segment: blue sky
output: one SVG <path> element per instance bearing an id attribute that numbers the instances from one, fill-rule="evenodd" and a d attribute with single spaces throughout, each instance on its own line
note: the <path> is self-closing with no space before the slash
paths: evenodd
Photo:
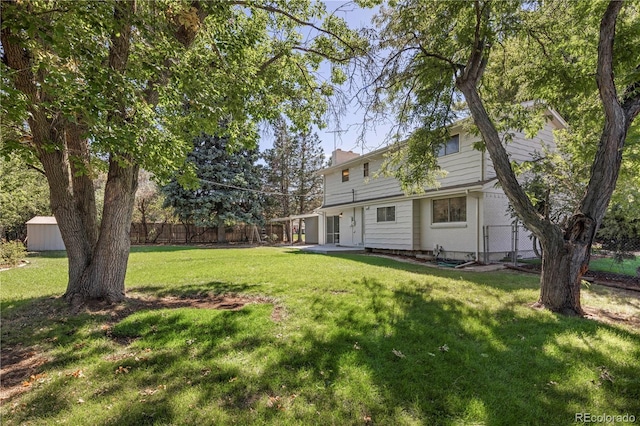
<path id="1" fill-rule="evenodd" d="M 325 154 L 328 158 L 335 147 L 347 151 L 351 150 L 357 153 L 365 153 L 376 149 L 385 144 L 385 137 L 390 127 L 381 125 L 366 132 L 363 145 L 357 141 L 362 131 L 363 117 L 363 107 L 354 101 L 347 106 L 345 114 L 339 118 L 339 124 L 332 115 L 327 117 L 327 127 L 323 129 L 314 129 L 321 140 Z M 345 20 L 350 28 L 372 27 L 371 20 L 376 11 L 372 9 L 361 9 L 351 1 L 325 1 L 328 13 L 334 13 Z M 264 131 L 260 143 L 260 150 L 262 151 L 271 147 L 273 142 L 272 136 Z M 320 73 L 329 76 L 331 67 L 326 61 L 321 68 Z"/>

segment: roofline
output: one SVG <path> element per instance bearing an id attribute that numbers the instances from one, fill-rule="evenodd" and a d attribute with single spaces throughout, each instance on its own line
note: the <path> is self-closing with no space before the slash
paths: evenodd
<path id="1" fill-rule="evenodd" d="M 462 190 L 466 193 L 486 190 L 491 182 L 497 181 L 497 178 L 492 178 L 487 180 L 474 182 L 475 183 L 454 185 L 442 188 L 434 188 L 426 190 L 423 193 L 407 195 L 403 193 L 377 197 L 354 201 L 321 206 L 318 210 L 321 211 L 337 207 L 355 207 L 362 206 L 379 201 L 410 200 L 424 198 L 433 198 L 439 196 L 445 197 Z"/>
<path id="2" fill-rule="evenodd" d="M 347 166 L 369 159 L 376 157 L 398 146 L 398 144 L 403 144 L 406 142 L 403 141 L 398 143 L 392 143 L 386 146 L 335 165 L 316 171 L 315 174 L 319 176 L 327 174 L 344 168 Z M 551 121 L 555 121 L 561 128 L 567 128 L 570 126 L 555 109 L 545 105 L 546 110 L 550 113 Z M 450 129 L 461 126 L 466 121 L 471 120 L 470 116 L 457 120 L 447 127 Z M 527 107 L 533 107 L 537 101 L 529 101 L 522 103 L 522 106 Z"/>
<path id="3" fill-rule="evenodd" d="M 286 216 L 288 217 L 274 218 L 267 221 L 270 222 L 282 222 L 291 220 L 302 219 L 310 218 L 314 217 L 318 217 L 320 215 L 317 213 L 311 213 L 309 214 L 296 215 Z"/>

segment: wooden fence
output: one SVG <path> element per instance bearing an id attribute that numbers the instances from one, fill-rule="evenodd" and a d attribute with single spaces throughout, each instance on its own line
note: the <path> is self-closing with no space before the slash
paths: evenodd
<path id="1" fill-rule="evenodd" d="M 130 240 L 132 244 L 199 244 L 218 243 L 218 229 L 215 227 L 198 227 L 193 225 L 189 225 L 164 223 L 147 223 L 145 228 L 142 223 L 131 223 Z M 255 236 L 253 225 L 247 225 L 243 224 L 230 227 L 225 227 L 225 240 L 222 242 L 233 243 L 240 243 L 257 242 Z M 263 241 L 268 237 L 275 242 L 283 241 L 283 226 L 280 224 L 268 224 L 258 230 Z"/>

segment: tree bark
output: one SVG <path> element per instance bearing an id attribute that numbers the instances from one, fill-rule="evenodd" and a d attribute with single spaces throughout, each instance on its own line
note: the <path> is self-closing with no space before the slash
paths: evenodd
<path id="1" fill-rule="evenodd" d="M 109 162 L 109 171 L 105 189 L 105 199 L 102 222 L 99 231 L 99 237 L 91 256 L 91 261 L 81 270 L 74 273 L 75 279 L 69 281 L 65 297 L 74 307 L 89 299 L 103 299 L 110 303 L 116 303 L 123 300 L 125 296 L 124 280 L 126 272 L 130 247 L 130 229 L 137 186 L 138 167 L 117 161 L 112 157 Z"/>
<path id="2" fill-rule="evenodd" d="M 597 82 L 605 113 L 605 123 L 591 171 L 591 178 L 580 207 L 562 228 L 537 212 L 516 179 L 507 153 L 478 93 L 477 87 L 485 67 L 488 51 L 485 41 L 479 30 L 482 17 L 478 15 L 475 47 L 464 70 L 458 77 L 456 83 L 465 96 L 475 122 L 481 133 L 493 162 L 499 182 L 519 217 L 541 242 L 543 254 L 540 297 L 536 305 L 567 315 L 583 315 L 580 299 L 580 288 L 583 274 L 588 270 L 592 242 L 604 216 L 616 183 L 621 163 L 623 149 L 628 129 L 640 109 L 640 94 L 636 89 L 640 85 L 638 81 L 630 85 L 623 96 L 624 103 L 619 102 L 613 75 L 613 49 L 617 16 L 623 3 L 611 0 L 601 21 L 598 57 Z"/>

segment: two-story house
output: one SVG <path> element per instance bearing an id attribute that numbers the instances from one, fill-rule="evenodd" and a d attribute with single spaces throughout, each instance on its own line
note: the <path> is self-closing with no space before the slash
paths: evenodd
<path id="1" fill-rule="evenodd" d="M 473 149 L 473 143 L 480 141 L 480 137 L 464 131 L 462 121 L 453 125 L 450 130 L 451 138 L 440 151 L 438 158 L 439 166 L 448 173 L 440 180 L 438 188 L 426 188 L 424 193 L 406 196 L 395 177 L 374 177 L 384 161 L 384 154 L 391 148 L 387 147 L 362 155 L 338 150 L 333 153 L 331 166 L 318 172 L 324 179 L 324 202 L 319 211 L 319 243 L 354 247 L 430 253 L 443 250 L 448 258 L 485 260 L 487 226 L 509 225 L 514 221 L 508 210 L 508 200 L 498 184 L 495 171 L 488 153 Z M 506 148 L 513 160 L 519 162 L 530 160 L 535 151 L 541 152 L 544 146 L 551 148 L 555 147 L 553 131 L 568 126 L 558 113 L 549 108 L 547 122 L 534 138 L 528 138 L 518 131 Z M 492 246 L 492 260 L 512 250 L 508 238 L 501 247 Z M 523 243 L 527 241 L 526 234 L 519 237 Z"/>

